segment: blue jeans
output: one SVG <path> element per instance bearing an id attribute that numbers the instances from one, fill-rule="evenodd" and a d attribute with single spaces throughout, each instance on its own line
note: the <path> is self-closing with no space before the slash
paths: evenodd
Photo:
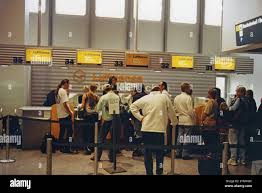
<path id="1" fill-rule="evenodd" d="M 65 130 L 66 132 L 66 140 L 68 140 L 70 136 L 71 138 L 73 134 L 72 123 L 71 116 L 67 116 L 69 117 L 59 119 L 60 128 L 59 137 L 59 141 L 62 142 L 64 141 Z"/>

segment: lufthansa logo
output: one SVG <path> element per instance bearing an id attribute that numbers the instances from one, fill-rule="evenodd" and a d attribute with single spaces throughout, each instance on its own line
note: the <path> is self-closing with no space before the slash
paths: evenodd
<path id="1" fill-rule="evenodd" d="M 73 79 L 75 82 L 82 83 L 85 81 L 86 77 L 86 73 L 82 70 L 79 70 L 75 71 L 73 75 Z"/>

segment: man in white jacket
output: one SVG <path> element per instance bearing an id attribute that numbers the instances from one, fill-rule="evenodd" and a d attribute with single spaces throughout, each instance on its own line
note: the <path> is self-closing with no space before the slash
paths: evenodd
<path id="1" fill-rule="evenodd" d="M 185 136 L 190 136 L 192 132 L 192 128 L 187 127 L 187 128 L 182 127 L 185 126 L 193 126 L 195 125 L 195 121 L 194 104 L 193 99 L 191 95 L 192 91 L 192 89 L 189 83 L 184 83 L 181 85 L 181 89 L 182 93 L 174 98 L 174 106 L 176 114 L 179 120 L 179 124 L 181 127 L 179 128 L 177 145 L 181 145 L 184 146 L 189 145 L 185 142 L 181 141 L 181 139 L 185 139 L 187 137 Z M 179 150 L 178 149 L 177 154 L 180 158 L 181 155 L 183 159 L 191 159 L 189 149 L 183 149 L 183 148 Z"/>
<path id="2" fill-rule="evenodd" d="M 161 94 L 159 87 L 155 87 L 150 94 L 138 100 L 131 105 L 130 109 L 132 113 L 138 120 L 142 122 L 142 130 L 141 128 L 143 140 L 145 146 L 159 146 L 164 145 L 164 135 L 166 132 L 166 127 L 168 122 L 168 118 L 170 119 L 174 129 L 178 122 L 172 104 L 171 100 L 165 95 Z M 153 175 L 153 160 L 152 155 L 154 151 L 156 154 L 156 174 L 162 176 L 163 172 L 164 150 L 157 148 L 157 149 L 146 147 L 145 149 L 144 158 L 145 166 L 147 175 Z M 142 110 L 142 115 L 140 114 L 140 110 Z"/>

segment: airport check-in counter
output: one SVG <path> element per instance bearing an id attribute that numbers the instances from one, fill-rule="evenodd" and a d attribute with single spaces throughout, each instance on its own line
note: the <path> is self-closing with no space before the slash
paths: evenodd
<path id="1" fill-rule="evenodd" d="M 36 119 L 38 120 L 23 120 L 22 123 L 22 149 L 39 149 L 41 145 L 41 142 L 43 138 L 47 133 L 51 132 L 51 107 L 35 106 L 27 106 L 19 108 L 23 117 Z M 69 96 L 70 102 L 74 107 L 78 102 L 78 94 L 76 93 L 70 93 Z M 77 111 L 77 107 L 73 110 Z"/>
<path id="2" fill-rule="evenodd" d="M 22 114 L 23 117 L 32 118 L 40 120 L 44 120 L 43 121 L 31 120 L 22 120 L 22 149 L 39 149 L 41 144 L 42 139 L 45 135 L 46 133 L 50 132 L 51 127 L 51 123 L 47 121 L 50 120 L 51 107 L 34 107 L 29 106 L 25 107 L 21 107 L 19 110 L 23 113 Z"/>

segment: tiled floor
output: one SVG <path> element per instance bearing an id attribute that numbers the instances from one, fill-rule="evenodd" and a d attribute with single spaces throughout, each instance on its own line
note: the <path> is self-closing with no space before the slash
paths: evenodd
<path id="1" fill-rule="evenodd" d="M 11 158 L 15 158 L 17 162 L 10 164 L 0 164 L 0 175 L 46 175 L 46 155 L 41 153 L 38 151 L 25 151 L 13 149 L 11 151 Z M 93 167 L 94 163 L 90 159 L 91 156 L 87 156 L 81 153 L 74 155 L 63 154 L 58 152 L 53 155 L 53 169 L 52 171 L 54 175 L 85 175 L 89 174 L 93 172 Z M 143 158 L 136 159 L 132 159 L 132 152 L 124 151 L 117 158 L 117 165 L 127 170 L 128 171 L 120 175 L 145 175 L 145 171 L 144 167 Z M 197 160 L 191 160 L 187 161 L 179 159 L 175 160 L 175 173 L 183 175 L 198 175 L 197 164 Z M 103 169 L 105 168 L 112 167 L 112 164 L 108 161 L 107 156 L 107 152 L 104 152 L 103 155 L 102 160 L 99 164 L 99 172 L 105 175 L 109 174 Z M 250 168 L 242 166 L 237 167 L 230 167 L 230 174 L 237 175 L 245 175 L 250 173 Z M 170 158 L 165 158 L 164 167 L 164 173 L 167 174 L 170 170 Z M 0 150 L 0 158 L 4 158 L 4 150 Z"/>

